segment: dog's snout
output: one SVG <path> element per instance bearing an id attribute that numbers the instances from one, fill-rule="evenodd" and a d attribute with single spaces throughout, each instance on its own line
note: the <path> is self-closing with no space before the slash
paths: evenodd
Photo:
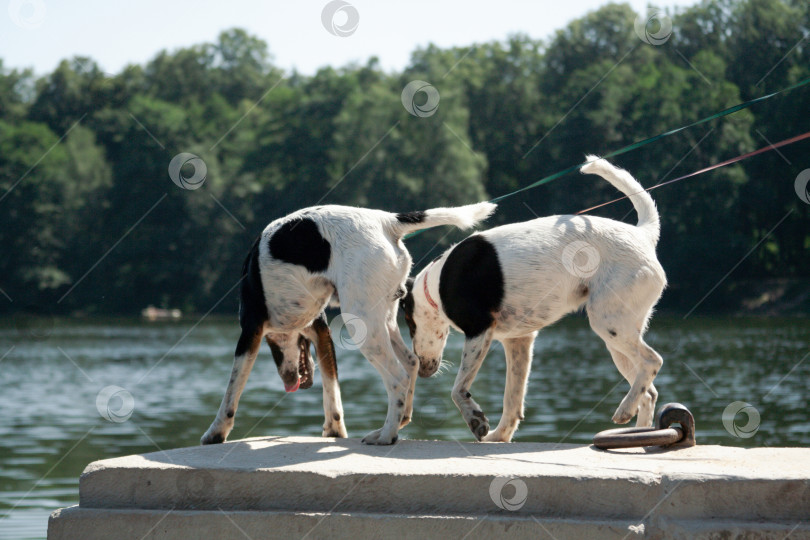
<path id="1" fill-rule="evenodd" d="M 429 377 L 435 374 L 440 364 L 439 360 L 435 358 L 426 358 L 423 356 L 418 356 L 420 362 L 418 374 L 422 378 Z"/>
<path id="2" fill-rule="evenodd" d="M 299 374 L 297 370 L 293 371 L 285 371 L 279 374 L 282 380 L 286 392 L 294 392 L 299 388 L 300 384 L 300 379 Z"/>

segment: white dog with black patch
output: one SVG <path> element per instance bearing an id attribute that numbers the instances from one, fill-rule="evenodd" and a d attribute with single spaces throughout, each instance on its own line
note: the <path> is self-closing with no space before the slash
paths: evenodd
<path id="1" fill-rule="evenodd" d="M 340 305 L 343 314 L 356 316 L 366 327 L 366 334 L 358 345 L 361 351 L 381 375 L 388 395 L 388 413 L 383 427 L 367 435 L 362 442 L 369 444 L 391 444 L 396 442 L 399 429 L 410 421 L 418 360 L 403 342 L 396 321 L 398 300 L 405 294 L 405 283 L 413 262 L 401 239 L 405 234 L 440 225 L 452 225 L 468 229 L 490 215 L 496 207 L 491 202 L 466 206 L 396 214 L 375 210 L 331 205 L 304 209 L 274 221 L 267 226 L 248 254 L 242 270 L 240 313 L 241 334 L 236 347 L 233 370 L 216 418 L 201 440 L 202 444 L 222 443 L 233 428 L 238 403 L 263 339 L 267 340 L 287 393 L 311 386 L 314 366 L 309 350 L 313 340 L 322 374 L 325 421 L 322 436 L 346 437 L 333 343 L 323 312 L 328 304 Z"/>
<path id="2" fill-rule="evenodd" d="M 533 343 L 538 330 L 585 306 L 592 330 L 603 339 L 621 375 L 632 385 L 613 416 L 615 423 L 628 423 L 636 414 L 639 427 L 652 425 L 657 392 L 652 382 L 662 365 L 662 357 L 642 340 L 654 307 L 666 285 L 665 273 L 655 254 L 660 232 L 659 216 L 653 199 L 629 173 L 595 156 L 589 156 L 580 171 L 601 176 L 630 198 L 640 218 L 636 226 L 601 217 L 562 215 L 502 226 L 474 234 L 444 253 L 407 283 L 408 294 L 402 303 L 416 353 L 420 361 L 419 376 L 431 376 L 439 367 L 450 326 L 466 335 L 460 368 L 451 395 L 477 440 L 509 442 L 523 417 L 524 395 L 532 358 Z M 491 433 L 487 418 L 469 391 L 493 339 L 503 342 L 507 366 L 503 413 L 497 427 Z"/>

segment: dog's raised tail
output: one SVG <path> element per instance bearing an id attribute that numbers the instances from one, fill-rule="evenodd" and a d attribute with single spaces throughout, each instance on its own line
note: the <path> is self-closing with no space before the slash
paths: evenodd
<path id="1" fill-rule="evenodd" d="M 469 229 L 490 216 L 495 210 L 497 205 L 488 201 L 475 204 L 449 208 L 436 208 L 424 211 L 409 212 L 397 214 L 392 226 L 395 236 L 399 237 L 420 230 L 442 225 L 453 225 L 462 229 Z"/>
<path id="2" fill-rule="evenodd" d="M 610 183 L 630 199 L 638 215 L 638 221 L 637 226 L 647 232 L 656 246 L 660 235 L 660 220 L 656 205 L 651 196 L 629 172 L 613 165 L 606 160 L 589 154 L 586 158 L 587 163 L 581 167 L 580 172 L 587 174 L 596 174 Z"/>

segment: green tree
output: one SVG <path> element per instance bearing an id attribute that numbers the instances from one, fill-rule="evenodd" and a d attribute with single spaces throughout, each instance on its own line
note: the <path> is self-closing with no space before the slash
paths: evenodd
<path id="1" fill-rule="evenodd" d="M 131 313 L 150 303 L 193 310 L 235 309 L 233 289 L 245 251 L 267 223 L 296 209 L 317 204 L 349 204 L 399 211 L 467 203 L 507 193 L 582 161 L 585 153 L 603 153 L 688 123 L 745 100 L 810 77 L 810 4 L 797 0 L 708 0 L 672 14 L 673 34 L 658 47 L 641 42 L 633 29 L 637 15 L 625 4 L 609 4 L 573 21 L 542 42 L 519 34 L 496 42 L 444 49 L 431 44 L 415 51 L 405 71 L 387 74 L 376 59 L 338 69 L 325 68 L 310 76 L 275 68 L 267 44 L 239 28 L 225 31 L 214 41 L 159 54 L 143 66 L 133 65 L 110 77 L 88 58 L 69 59 L 36 81 L 29 70 L 7 70 L 0 62 L 0 212 L 0 288 L 16 300 L 0 309 L 29 304 L 74 311 Z M 743 261 L 702 306 L 720 309 L 733 305 L 748 281 L 806 276 L 806 253 L 810 246 L 810 212 L 794 191 L 794 179 L 806 166 L 807 140 L 654 192 L 664 222 L 659 254 L 672 284 L 662 306 L 686 310 L 712 289 L 738 261 Z M 614 159 L 649 186 L 806 131 L 805 110 L 810 110 L 810 89 L 802 88 L 734 114 L 684 131 Z M 615 190 L 599 179 L 574 174 L 503 201 L 488 226 L 578 210 L 616 197 Z M 168 163 L 181 152 L 197 154 L 206 164 L 207 176 L 200 190 L 184 190 L 168 178 Z M 434 86 L 440 101 L 433 114 L 411 115 L 401 103 L 403 88 L 416 79 Z M 417 262 L 465 234 L 438 229 L 407 241 Z M 626 200 L 594 213 L 635 222 L 630 204 Z M 423 106 L 426 94 L 418 93 L 415 104 Z"/>
<path id="2" fill-rule="evenodd" d="M 101 150 L 95 143 L 93 133 L 80 126 L 71 131 L 60 145 L 58 137 L 43 124 L 24 122 L 16 127 L 0 120 L 0 199 L 0 209 L 3 213 L 3 225 L 0 229 L 0 252 L 8 255 L 0 258 L 0 273 L 3 277 L 3 290 L 11 291 L 19 306 L 55 305 L 57 291 L 71 281 L 70 269 L 77 259 L 68 248 L 83 244 L 84 227 L 93 216 L 89 212 L 98 194 L 109 183 L 110 173 Z"/>

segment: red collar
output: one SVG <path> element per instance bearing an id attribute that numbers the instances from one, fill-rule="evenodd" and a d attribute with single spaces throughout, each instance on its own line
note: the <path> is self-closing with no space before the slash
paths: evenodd
<path id="1" fill-rule="evenodd" d="M 432 266 L 435 261 L 432 261 L 428 266 L 425 271 L 423 283 L 423 287 L 424 293 L 429 304 L 437 311 L 440 311 L 438 306 L 429 293 L 427 280 L 430 267 Z"/>

